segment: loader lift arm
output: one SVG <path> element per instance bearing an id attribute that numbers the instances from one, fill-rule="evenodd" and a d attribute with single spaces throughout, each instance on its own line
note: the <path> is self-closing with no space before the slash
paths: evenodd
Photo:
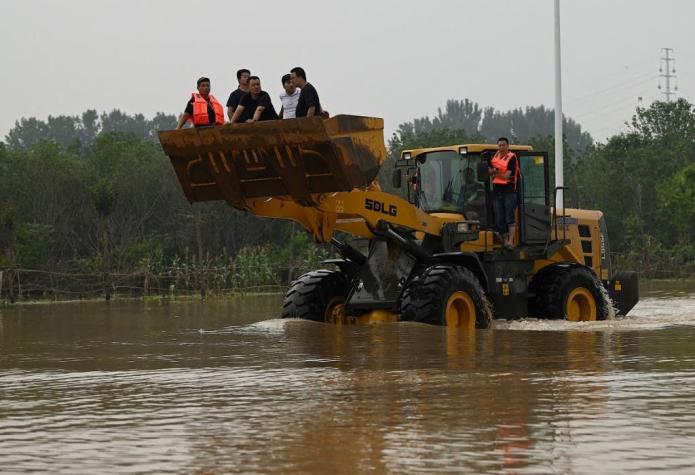
<path id="1" fill-rule="evenodd" d="M 441 235 L 443 225 L 447 220 L 430 215 L 397 196 L 380 191 L 375 181 L 379 168 L 386 158 L 383 136 L 383 119 L 342 115 L 326 120 L 319 117 L 159 132 L 160 140 L 166 154 L 170 157 L 177 176 L 189 202 L 223 200 L 233 207 L 259 216 L 294 220 L 303 226 L 317 242 L 329 243 L 336 230 L 367 238 L 375 237 L 372 231 L 381 220 L 397 226 L 437 236 Z"/>

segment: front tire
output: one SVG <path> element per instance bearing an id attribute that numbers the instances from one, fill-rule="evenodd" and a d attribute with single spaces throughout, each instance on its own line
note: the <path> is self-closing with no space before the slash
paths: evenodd
<path id="1" fill-rule="evenodd" d="M 336 320 L 344 309 L 345 302 L 350 289 L 350 284 L 346 275 L 339 271 L 333 270 L 317 270 L 304 274 L 292 283 L 285 296 L 282 308 L 281 318 L 296 318 L 321 322 L 330 322 Z"/>
<path id="2" fill-rule="evenodd" d="M 411 282 L 406 290 L 408 298 L 403 298 L 401 306 L 401 319 L 437 325 L 462 327 L 471 329 L 478 328 L 489 328 L 492 320 L 492 310 L 479 281 L 469 269 L 454 265 L 441 264 L 429 267 L 415 280 Z"/>
<path id="3" fill-rule="evenodd" d="M 601 283 L 590 269 L 580 266 L 556 266 L 542 270 L 533 280 L 530 290 L 535 296 L 530 303 L 530 314 L 537 318 L 564 319 L 571 321 L 588 321 L 605 320 L 610 314 L 610 303 L 605 298 Z"/>

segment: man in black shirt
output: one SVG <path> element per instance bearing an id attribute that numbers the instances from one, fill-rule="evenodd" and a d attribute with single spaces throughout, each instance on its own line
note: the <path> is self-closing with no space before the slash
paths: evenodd
<path id="1" fill-rule="evenodd" d="M 269 94 L 261 89 L 260 79 L 256 76 L 251 76 L 248 82 L 250 91 L 242 96 L 231 120 L 232 123 L 247 122 L 252 122 L 270 120 L 276 120 L 279 118 L 275 110 L 271 100 Z M 243 120 L 244 116 L 248 119 Z"/>
<path id="2" fill-rule="evenodd" d="M 318 94 L 316 90 L 306 79 L 306 75 L 304 69 L 300 67 L 295 67 L 290 71 L 290 76 L 294 86 L 300 88 L 301 91 L 296 110 L 296 118 L 323 115 L 323 110 L 321 106 Z"/>
<path id="3" fill-rule="evenodd" d="M 231 93 L 226 104 L 228 117 L 231 120 L 235 110 L 238 105 L 241 98 L 249 90 L 248 83 L 251 74 L 248 69 L 241 69 L 236 72 L 238 83 L 238 88 Z"/>

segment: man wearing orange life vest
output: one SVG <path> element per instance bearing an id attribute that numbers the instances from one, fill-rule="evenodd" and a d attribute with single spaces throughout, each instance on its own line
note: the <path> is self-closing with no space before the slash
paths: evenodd
<path id="1" fill-rule="evenodd" d="M 500 137 L 498 141 L 498 150 L 490 162 L 489 172 L 492 179 L 496 227 L 502 238 L 504 247 L 510 249 L 514 246 L 515 228 L 515 213 L 517 206 L 517 185 L 519 181 L 519 169 L 517 156 L 509 150 L 509 140 L 505 137 Z"/>
<path id="2" fill-rule="evenodd" d="M 180 118 L 176 128 L 181 129 L 190 119 L 195 127 L 214 125 L 222 125 L 224 122 L 224 114 L 222 106 L 213 95 L 210 94 L 210 80 L 206 77 L 201 77 L 197 82 L 197 93 L 193 93 L 191 98 L 188 102 L 184 112 Z"/>

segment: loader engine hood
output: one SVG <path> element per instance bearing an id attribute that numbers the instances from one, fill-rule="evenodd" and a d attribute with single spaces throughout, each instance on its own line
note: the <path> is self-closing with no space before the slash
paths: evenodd
<path id="1" fill-rule="evenodd" d="M 348 191 L 369 186 L 376 178 L 379 170 L 387 155 L 383 134 L 383 119 L 345 115 L 340 115 L 326 120 L 318 117 L 292 119 L 164 131 L 158 133 L 164 151 L 171 160 L 179 181 L 189 202 L 224 200 L 235 208 L 244 209 L 244 200 L 251 198 L 287 196 L 306 207 L 312 204 L 311 194 Z"/>

